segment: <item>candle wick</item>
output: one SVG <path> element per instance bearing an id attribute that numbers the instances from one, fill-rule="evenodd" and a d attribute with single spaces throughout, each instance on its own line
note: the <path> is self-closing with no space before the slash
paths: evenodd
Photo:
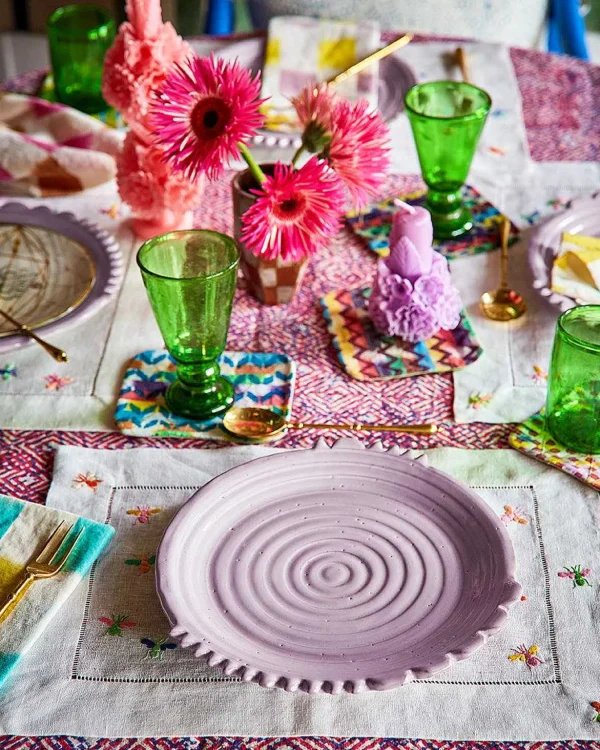
<path id="1" fill-rule="evenodd" d="M 393 200 L 394 205 L 404 209 L 407 212 L 411 214 L 415 214 L 417 212 L 416 211 L 415 207 L 399 199 L 394 199 L 394 202 Z"/>

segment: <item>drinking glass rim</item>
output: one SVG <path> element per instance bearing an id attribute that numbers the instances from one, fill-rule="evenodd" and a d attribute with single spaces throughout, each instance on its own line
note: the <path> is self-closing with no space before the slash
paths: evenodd
<path id="1" fill-rule="evenodd" d="M 570 308 L 561 314 L 558 319 L 557 324 L 558 329 L 568 342 L 579 349 L 583 349 L 590 352 L 600 354 L 600 344 L 596 344 L 585 340 L 579 337 L 574 335 L 565 329 L 565 320 L 575 313 L 590 309 L 596 310 L 600 314 L 600 305 L 588 304 L 590 305 L 581 305 Z"/>
<path id="2" fill-rule="evenodd" d="M 62 6 L 53 11 L 48 17 L 46 23 L 48 30 L 53 30 L 67 37 L 74 39 L 88 39 L 90 32 L 106 29 L 106 31 L 115 30 L 115 20 L 108 10 L 104 7 L 92 4 L 81 4 L 73 3 L 68 5 Z M 63 18 L 83 10 L 97 12 L 102 19 L 99 23 L 86 29 L 68 29 L 55 25 Z"/>
<path id="3" fill-rule="evenodd" d="M 139 268 L 145 273 L 155 278 L 172 281 L 210 280 L 223 275 L 237 266 L 240 259 L 240 249 L 235 239 L 223 233 L 212 230 L 202 229 L 190 229 L 186 230 L 176 230 L 156 236 L 145 241 L 139 249 L 136 255 L 136 261 Z M 232 245 L 236 253 L 236 257 L 229 264 L 218 271 L 200 276 L 196 275 L 190 276 L 177 276 L 177 277 L 160 274 L 147 268 L 143 263 L 141 259 L 142 251 L 149 245 L 156 242 L 159 239 L 164 240 L 174 239 L 181 235 L 189 234 L 191 233 L 199 233 L 211 235 L 228 240 Z"/>
<path id="4" fill-rule="evenodd" d="M 473 84 L 464 81 L 442 80 L 436 80 L 416 84 L 409 89 L 404 98 L 404 104 L 407 110 L 419 117 L 434 121 L 459 121 L 468 120 L 477 117 L 483 112 L 487 112 L 491 109 L 492 103 L 491 97 L 487 91 Z M 449 83 L 476 91 L 481 93 L 487 98 L 487 104 L 482 105 L 472 112 L 461 115 L 455 115 L 446 117 L 429 115 L 419 111 L 409 104 L 408 98 L 412 91 L 416 89 L 422 89 L 429 86 Z"/>

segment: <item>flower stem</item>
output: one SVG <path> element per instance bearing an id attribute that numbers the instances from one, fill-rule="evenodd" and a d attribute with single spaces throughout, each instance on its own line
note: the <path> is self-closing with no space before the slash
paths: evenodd
<path id="1" fill-rule="evenodd" d="M 247 163 L 251 173 L 260 186 L 266 179 L 265 175 L 253 157 L 250 151 L 245 144 L 240 142 L 238 145 L 243 158 Z"/>
<path id="2" fill-rule="evenodd" d="M 291 163 L 294 167 L 295 166 L 298 159 L 304 151 L 305 149 L 304 143 L 301 143 L 301 144 L 295 153 L 292 159 Z"/>

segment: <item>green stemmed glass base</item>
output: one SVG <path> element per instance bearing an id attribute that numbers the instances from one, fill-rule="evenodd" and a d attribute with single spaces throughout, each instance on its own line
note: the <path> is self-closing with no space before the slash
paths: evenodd
<path id="1" fill-rule="evenodd" d="M 185 382 L 179 378 L 171 384 L 166 393 L 165 398 L 168 409 L 177 415 L 199 420 L 207 420 L 220 415 L 227 411 L 234 404 L 234 390 L 232 384 L 221 375 L 209 381 L 193 384 Z"/>
<path id="2" fill-rule="evenodd" d="M 425 206 L 431 213 L 435 239 L 451 239 L 459 237 L 471 230 L 473 226 L 473 218 L 469 209 L 462 204 L 461 190 L 448 192 L 430 189 L 427 195 Z"/>

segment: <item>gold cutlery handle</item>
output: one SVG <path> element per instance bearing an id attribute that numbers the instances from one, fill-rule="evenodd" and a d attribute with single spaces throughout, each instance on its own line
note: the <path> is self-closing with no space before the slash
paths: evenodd
<path id="1" fill-rule="evenodd" d="M 396 51 L 407 45 L 413 38 L 413 34 L 408 33 L 391 43 L 367 56 L 350 67 L 327 80 L 326 84 L 337 84 L 358 73 L 365 69 L 375 62 L 386 57 Z"/>
<path id="2" fill-rule="evenodd" d="M 456 59 L 461 71 L 461 74 L 464 82 L 472 83 L 472 80 L 469 67 L 468 58 L 466 52 L 461 46 L 456 49 Z"/>
<path id="3" fill-rule="evenodd" d="M 508 255 L 508 244 L 511 225 L 507 217 L 503 217 L 500 227 L 501 253 L 501 280 L 500 285 L 502 289 L 508 288 L 508 264 L 509 260 Z"/>
<path id="4" fill-rule="evenodd" d="M 29 587 L 34 582 L 35 578 L 32 574 L 27 574 L 16 588 L 10 593 L 7 596 L 0 608 L 0 622 L 5 619 L 15 605 L 23 596 Z"/>
<path id="5" fill-rule="evenodd" d="M 68 362 L 68 357 L 66 353 L 59 348 L 52 345 L 41 338 L 25 324 L 21 323 L 4 311 L 0 309 L 0 314 L 21 332 L 34 340 L 57 362 Z"/>
<path id="6" fill-rule="evenodd" d="M 294 422 L 286 426 L 291 429 L 326 429 L 359 432 L 369 432 L 367 431 L 431 435 L 437 433 L 438 429 L 437 425 L 432 424 L 392 425 L 376 425 L 356 423 L 354 424 L 329 424 Z"/>

